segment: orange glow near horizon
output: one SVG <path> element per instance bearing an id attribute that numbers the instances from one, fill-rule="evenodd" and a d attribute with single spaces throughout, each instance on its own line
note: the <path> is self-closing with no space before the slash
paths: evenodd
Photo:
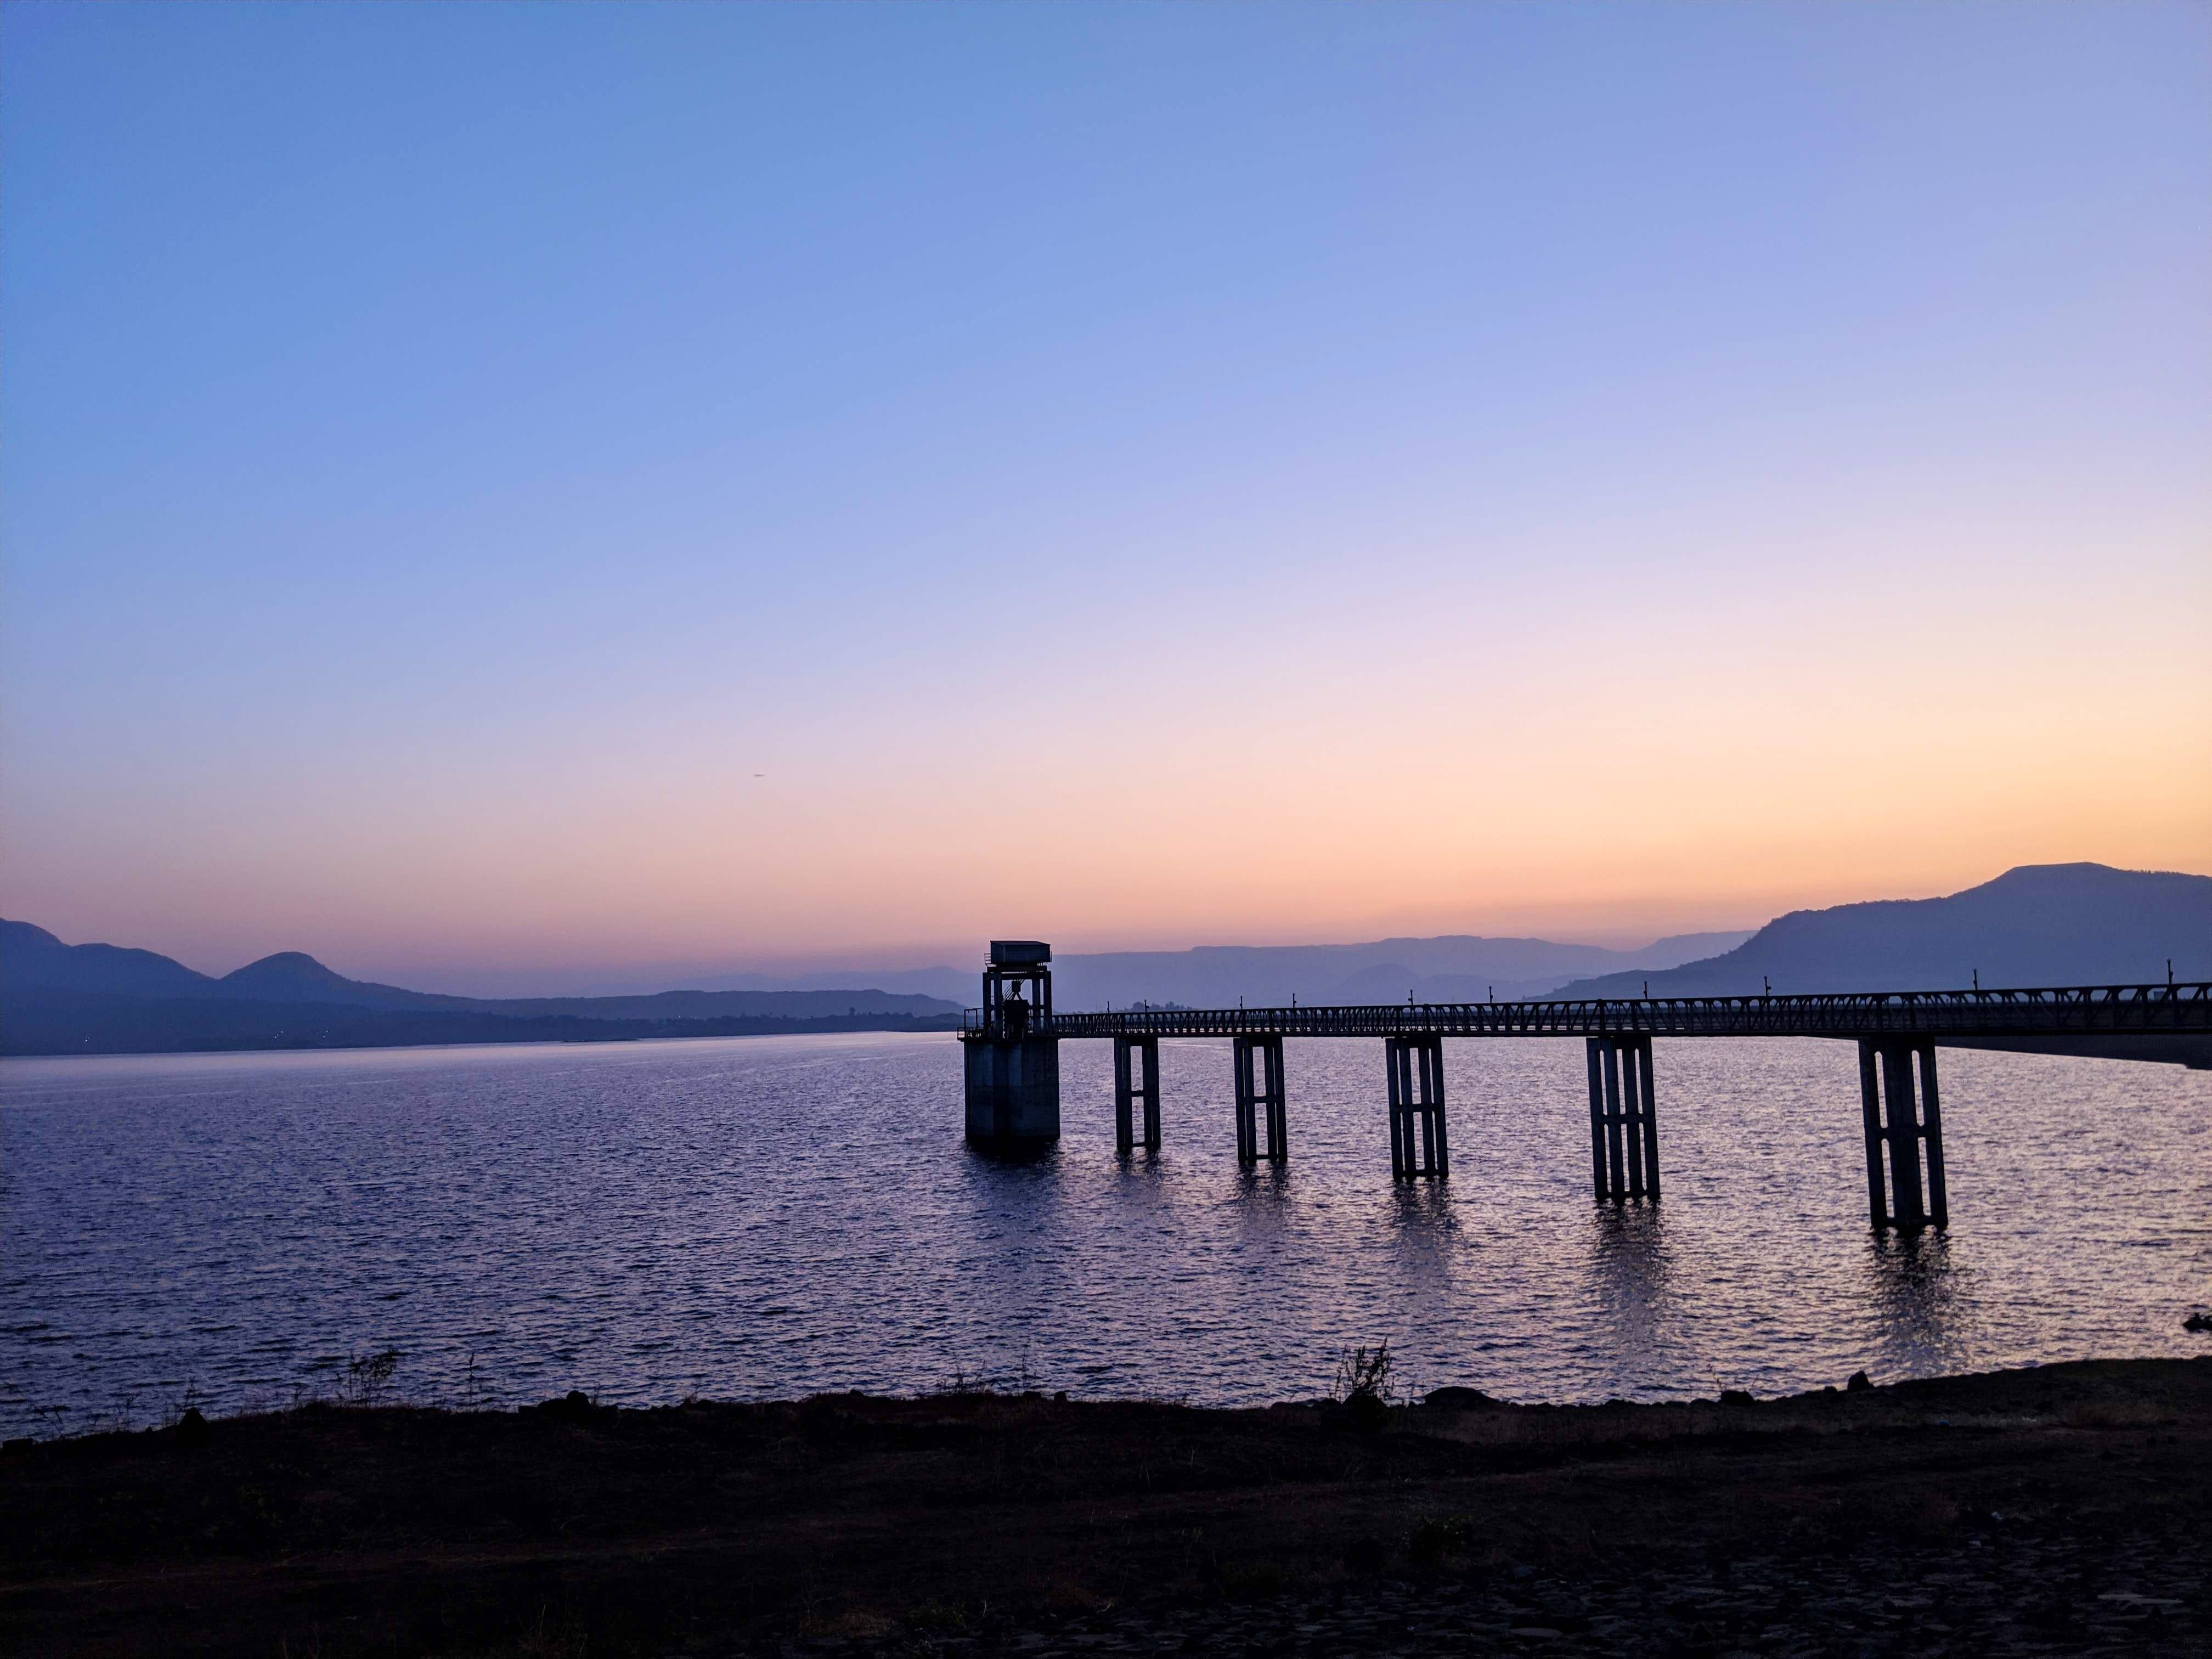
<path id="1" fill-rule="evenodd" d="M 971 964 L 989 936 L 1040 936 L 1066 952 L 1474 933 L 1628 945 L 1844 902 L 1954 892 L 2026 862 L 2212 871 L 2212 9 L 1651 8 L 481 9 L 0 8 L 7 335 L 0 532 L 0 911 L 77 940 L 147 946 L 213 972 L 296 948 L 346 974 L 435 989 L 514 992 L 779 970 Z"/>
<path id="2" fill-rule="evenodd" d="M 1047 937 L 1066 951 L 1471 933 L 1632 944 L 1667 933 L 1753 927 L 1790 908 L 1956 891 L 2017 864 L 2094 860 L 2129 867 L 2212 870 L 2212 766 L 2188 745 L 2212 724 L 2212 701 L 2179 656 L 2150 653 L 2130 666 L 2083 652 L 2036 696 L 1954 703 L 1929 675 L 1899 674 L 1877 696 L 1819 693 L 1821 667 L 1738 659 L 1721 672 L 1673 674 L 1668 696 L 1623 706 L 1601 685 L 1528 700 L 1502 718 L 1493 701 L 1431 685 L 1424 719 L 1388 720 L 1391 686 L 1328 718 L 1244 720 L 1227 744 L 1204 721 L 1163 724 L 1138 748 L 1116 747 L 1121 721 L 1066 713 L 1061 745 L 1045 754 L 932 745 L 919 724 L 884 734 L 872 755 L 786 753 L 761 777 L 645 744 L 541 773 L 459 771 L 373 811 L 374 779 L 323 796 L 314 813 L 239 822 L 189 866 L 131 863 L 119 842 L 45 849 L 58 903 L 17 885 L 10 910 L 64 934 L 159 948 L 216 971 L 278 948 L 304 948 L 349 974 L 440 988 L 530 988 L 613 972 L 965 965 L 991 934 Z M 2084 696 L 2086 680 L 2116 677 L 2128 695 Z M 1764 702 L 1736 692 L 1747 672 L 1771 688 Z"/>

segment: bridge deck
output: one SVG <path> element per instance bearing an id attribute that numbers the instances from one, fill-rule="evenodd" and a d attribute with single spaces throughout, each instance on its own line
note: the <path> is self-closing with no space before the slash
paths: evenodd
<path id="1" fill-rule="evenodd" d="M 1693 1036 L 2085 1037 L 2153 1033 L 2212 1034 L 2212 983 L 1850 994 L 1200 1010 L 1170 1009 L 1054 1014 L 1032 1033 L 1058 1038 L 1290 1036 L 1588 1036 L 1611 1034 Z M 979 1010 L 968 1010 L 961 1035 L 964 1040 L 988 1036 Z"/>

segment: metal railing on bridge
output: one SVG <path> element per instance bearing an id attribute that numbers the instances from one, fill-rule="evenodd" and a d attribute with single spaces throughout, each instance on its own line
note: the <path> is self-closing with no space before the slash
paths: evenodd
<path id="1" fill-rule="evenodd" d="M 2179 984 L 1729 996 L 1217 1009 L 1147 1009 L 1054 1014 L 1034 1027 L 1032 1035 L 1058 1038 L 1295 1036 L 1319 1037 L 1677 1036 L 2048 1036 L 2166 1033 L 2212 1034 L 2212 981 Z M 988 1036 L 981 1009 L 963 1013 L 963 1036 Z"/>

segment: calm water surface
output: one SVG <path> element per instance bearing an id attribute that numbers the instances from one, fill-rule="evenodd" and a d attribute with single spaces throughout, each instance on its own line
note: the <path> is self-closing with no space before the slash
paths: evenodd
<path id="1" fill-rule="evenodd" d="M 1657 1398 L 1814 1387 L 1864 1367 L 1881 1377 L 2084 1357 L 2212 1352 L 2179 1322 L 2212 1296 L 2212 1075 L 2168 1066 L 1942 1051 L 1953 1228 L 1915 1243 L 1876 1240 L 1866 1228 L 1855 1048 L 1816 1041 L 1661 1042 L 1656 1060 L 1666 1202 L 1655 1212 L 1590 1202 L 1582 1044 L 1547 1040 L 1448 1043 L 1455 1172 L 1447 1184 L 1390 1182 L 1378 1042 L 1308 1041 L 1288 1046 L 1291 1162 L 1251 1173 L 1234 1164 L 1227 1043 L 1164 1044 L 1165 1151 L 1155 1160 L 1113 1154 L 1109 1048 L 1072 1042 L 1063 1050 L 1066 1139 L 1039 1162 L 995 1163 L 963 1145 L 958 1054 L 951 1037 L 866 1035 L 617 1045 L 0 1062 L 0 1425 L 9 1435 L 167 1415 L 187 1393 L 226 1411 L 335 1390 L 349 1357 L 397 1347 L 398 1390 L 421 1400 L 520 1401 L 578 1387 L 622 1402 L 931 1388 L 964 1374 L 1093 1395 L 1153 1395 L 1238 1404 L 1320 1393 L 1341 1346 L 1388 1339 L 1414 1388 L 1462 1382 L 1518 1399 Z"/>

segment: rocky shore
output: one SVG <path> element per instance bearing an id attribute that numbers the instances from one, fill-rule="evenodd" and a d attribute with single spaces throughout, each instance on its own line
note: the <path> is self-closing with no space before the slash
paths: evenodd
<path id="1" fill-rule="evenodd" d="M 1384 1659 L 1425 1659 L 1464 1654 L 1722 1656 L 2063 1655 L 2200 1656 L 2212 1650 L 2212 1546 L 2150 1534 L 2112 1540 L 2020 1536 L 1995 1532 L 1931 1561 L 1924 1550 L 1872 1543 L 1850 1553 L 1817 1559 L 1768 1557 L 1686 1563 L 1663 1577 L 1599 1569 L 1567 1576 L 1522 1565 L 1486 1580 L 1393 1577 L 1310 1597 L 1285 1596 L 1249 1603 L 1076 1617 L 1048 1629 L 907 1630 L 893 1637 L 788 1642 L 777 1650 L 796 1656 L 1127 1655 L 1378 1656 Z"/>
<path id="2" fill-rule="evenodd" d="M 577 1397 L 516 1413 L 323 1407 L 0 1450 L 0 1638 L 18 1652 L 480 1655 L 1572 1654 L 2206 1653 L 2212 1635 L 2212 1360 L 2099 1362 L 1749 1401 L 1561 1407 L 1503 1405 L 1462 1390 L 1372 1415 L 1304 1404 L 1243 1412 L 976 1394 L 611 1411 Z"/>

